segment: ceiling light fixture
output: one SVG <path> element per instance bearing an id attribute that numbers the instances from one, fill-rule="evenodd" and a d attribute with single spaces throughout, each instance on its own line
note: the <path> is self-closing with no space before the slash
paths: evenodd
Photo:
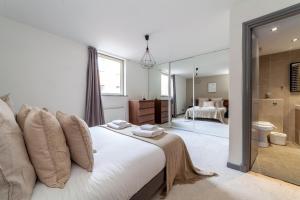
<path id="1" fill-rule="evenodd" d="M 271 30 L 272 32 L 276 32 L 278 29 L 278 27 L 273 27 Z"/>
<path id="2" fill-rule="evenodd" d="M 149 38 L 149 34 L 146 34 L 145 37 L 146 43 L 147 41 L 146 51 L 143 56 L 141 60 L 141 63 L 144 67 L 149 68 L 153 67 L 156 63 L 154 59 L 154 58 L 150 52 L 148 45 Z"/>
<path id="3" fill-rule="evenodd" d="M 291 42 L 296 42 L 300 39 L 297 38 L 295 38 L 291 40 L 293 41 Z"/>

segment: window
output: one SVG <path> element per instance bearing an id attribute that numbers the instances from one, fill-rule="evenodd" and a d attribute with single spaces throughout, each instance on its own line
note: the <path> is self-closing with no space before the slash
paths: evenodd
<path id="1" fill-rule="evenodd" d="M 169 96 L 169 92 L 167 91 L 169 91 L 168 86 L 169 84 L 168 75 L 162 73 L 161 76 L 161 96 Z"/>
<path id="2" fill-rule="evenodd" d="M 102 95 L 124 95 L 124 61 L 120 59 L 109 56 L 103 54 L 99 54 L 98 61 L 99 73 L 100 77 L 101 91 Z"/>
<path id="3" fill-rule="evenodd" d="M 161 96 L 169 96 L 169 92 L 168 88 L 169 82 L 169 78 L 168 78 L 169 76 L 167 74 L 161 73 Z M 173 80 L 171 76 L 171 97 L 173 97 Z"/>

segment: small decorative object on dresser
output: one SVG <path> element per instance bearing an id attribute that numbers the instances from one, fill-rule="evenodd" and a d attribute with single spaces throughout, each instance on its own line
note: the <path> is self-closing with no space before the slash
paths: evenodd
<path id="1" fill-rule="evenodd" d="M 155 103 L 155 123 L 160 124 L 162 124 L 168 122 L 168 100 L 157 100 L 156 98 Z"/>
<path id="2" fill-rule="evenodd" d="M 154 108 L 154 100 L 130 100 L 129 103 L 129 122 L 136 125 L 149 124 L 153 124 L 155 123 L 154 118 L 155 109 Z"/>

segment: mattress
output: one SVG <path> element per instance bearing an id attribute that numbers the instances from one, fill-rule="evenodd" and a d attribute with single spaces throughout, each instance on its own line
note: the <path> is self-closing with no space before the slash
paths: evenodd
<path id="1" fill-rule="evenodd" d="M 94 127 L 90 129 L 93 141 L 93 148 L 97 151 L 94 154 L 94 168 L 93 172 L 89 172 L 72 163 L 71 176 L 63 189 L 55 188 L 50 188 L 39 182 L 35 186 L 32 197 L 32 200 L 90 200 L 124 200 L 129 199 L 161 171 L 165 166 L 165 156 L 163 151 L 158 147 L 152 144 L 148 143 L 126 136 L 116 133 L 101 127 Z"/>

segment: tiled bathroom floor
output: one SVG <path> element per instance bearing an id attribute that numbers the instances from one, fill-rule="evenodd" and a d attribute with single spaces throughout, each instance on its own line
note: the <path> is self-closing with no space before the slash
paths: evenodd
<path id="1" fill-rule="evenodd" d="M 258 155 L 256 159 L 252 168 L 252 171 L 268 176 L 282 180 L 293 184 L 300 185 L 300 146 L 293 144 L 289 144 L 286 146 L 272 145 L 267 148 L 258 148 Z"/>

